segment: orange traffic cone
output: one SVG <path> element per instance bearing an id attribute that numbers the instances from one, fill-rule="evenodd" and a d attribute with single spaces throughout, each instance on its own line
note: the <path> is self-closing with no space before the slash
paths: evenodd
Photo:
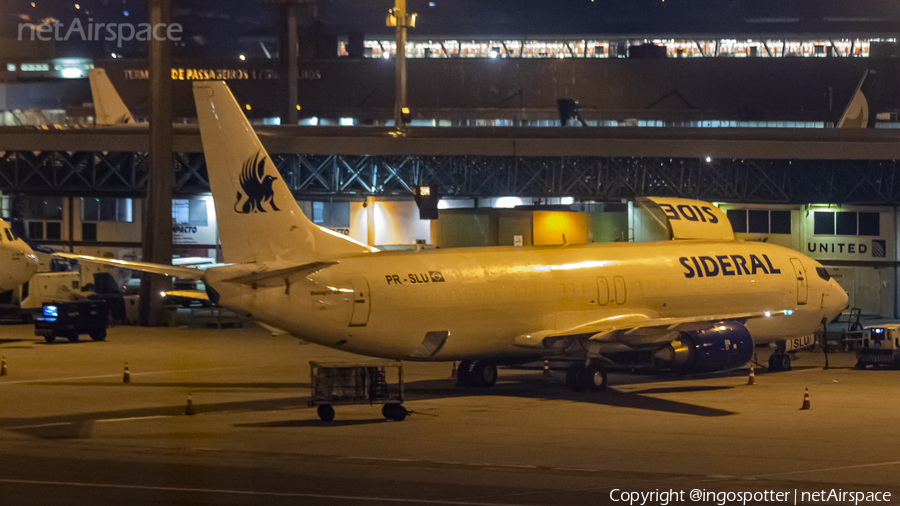
<path id="1" fill-rule="evenodd" d="M 0 363 L 0 376 L 6 376 L 8 375 L 8 371 L 7 364 L 5 357 L 2 357 L 2 363 Z"/>
<path id="2" fill-rule="evenodd" d="M 190 392 L 187 399 L 187 403 L 185 411 L 185 415 L 193 415 L 196 413 L 195 412 Z"/>
<path id="3" fill-rule="evenodd" d="M 755 365 L 751 364 L 749 373 L 749 377 L 747 385 L 756 385 L 755 373 L 754 366 Z"/>
<path id="4" fill-rule="evenodd" d="M 543 373 L 543 377 L 546 378 L 552 378 L 552 375 L 549 368 L 549 361 L 545 359 L 544 362 Z"/>
<path id="5" fill-rule="evenodd" d="M 126 384 L 130 384 L 130 373 L 129 369 L 128 364 L 126 361 L 124 367 L 123 379 L 123 383 Z"/>
<path id="6" fill-rule="evenodd" d="M 805 391 L 802 407 L 799 409 L 804 410 L 809 410 L 810 408 L 810 402 L 808 388 L 806 388 Z"/>

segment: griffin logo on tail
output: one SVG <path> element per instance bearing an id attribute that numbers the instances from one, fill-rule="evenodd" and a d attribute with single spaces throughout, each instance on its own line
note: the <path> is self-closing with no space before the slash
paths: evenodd
<path id="1" fill-rule="evenodd" d="M 280 211 L 274 201 L 273 183 L 278 179 L 265 173 L 265 165 L 266 157 L 259 159 L 259 151 L 254 157 L 244 162 L 239 182 L 244 193 L 237 192 L 237 200 L 233 209 L 238 213 L 247 214 L 266 211 L 263 207 L 263 203 L 268 202 L 273 211 Z M 246 200 L 242 201 L 246 194 Z"/>

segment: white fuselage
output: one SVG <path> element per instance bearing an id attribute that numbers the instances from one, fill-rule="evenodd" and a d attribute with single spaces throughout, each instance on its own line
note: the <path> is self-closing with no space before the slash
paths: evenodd
<path id="1" fill-rule="evenodd" d="M 19 286 L 28 281 L 37 269 L 39 263 L 37 257 L 31 248 L 21 239 L 14 235 L 6 222 L 0 221 L 0 292 L 10 290 Z"/>
<path id="2" fill-rule="evenodd" d="M 262 267 L 248 264 L 209 269 L 206 281 L 219 292 L 221 304 L 249 311 L 260 321 L 282 328 L 305 340 L 359 354 L 396 359 L 409 358 L 429 332 L 449 332 L 449 338 L 432 360 L 456 360 L 470 358 L 514 358 L 540 355 L 547 352 L 515 346 L 516 336 L 542 331 L 562 331 L 605 318 L 622 315 L 641 315 L 651 318 L 793 310 L 790 316 L 749 320 L 746 325 L 757 344 L 807 335 L 821 328 L 822 318 L 834 318 L 847 304 L 847 293 L 832 279 L 827 280 L 816 273 L 819 263 L 793 250 L 763 243 L 684 241 L 650 243 L 619 243 L 514 249 L 506 247 L 372 253 L 340 258 L 337 263 L 289 286 L 258 288 L 221 281 Z"/>

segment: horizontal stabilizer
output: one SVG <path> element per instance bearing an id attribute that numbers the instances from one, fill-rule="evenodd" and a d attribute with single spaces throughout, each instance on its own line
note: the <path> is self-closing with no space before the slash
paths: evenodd
<path id="1" fill-rule="evenodd" d="M 733 241 L 734 237 L 732 226 L 725 213 L 711 203 L 695 200 L 678 198 L 644 197 L 636 200 L 636 204 L 648 210 L 651 217 L 667 229 L 669 237 L 674 240 L 700 240 Z"/>
<path id="2" fill-rule="evenodd" d="M 225 280 L 227 282 L 249 285 L 253 287 L 272 287 L 289 285 L 314 273 L 338 263 L 339 262 L 313 262 L 305 264 L 274 270 L 258 272 L 253 272 Z"/>
<path id="3" fill-rule="evenodd" d="M 56 252 L 53 255 L 57 257 L 77 260 L 144 272 L 186 279 L 194 279 L 198 280 L 204 278 L 204 272 L 195 268 L 191 268 L 160 264 L 130 261 L 108 258 L 104 258 L 82 255 Z"/>

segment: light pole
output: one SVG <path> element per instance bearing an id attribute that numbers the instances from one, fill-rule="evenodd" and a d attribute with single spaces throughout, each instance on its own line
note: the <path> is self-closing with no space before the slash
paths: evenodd
<path id="1" fill-rule="evenodd" d="M 406 14 L 406 0 L 395 0 L 395 5 L 387 17 L 387 26 L 396 26 L 396 55 L 395 78 L 395 102 L 394 119 L 396 128 L 402 128 L 409 121 L 410 113 L 407 104 L 406 44 L 407 34 L 407 28 L 415 26 L 417 14 Z"/>

